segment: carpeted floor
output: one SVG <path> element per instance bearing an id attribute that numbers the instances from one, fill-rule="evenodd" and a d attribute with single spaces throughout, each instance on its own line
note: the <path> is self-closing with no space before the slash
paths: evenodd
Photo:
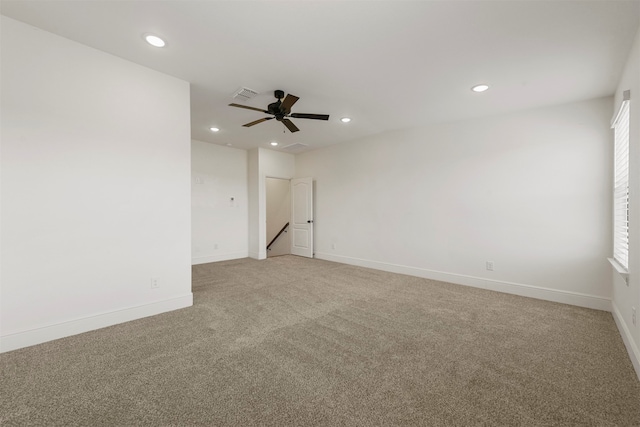
<path id="1" fill-rule="evenodd" d="M 610 313 L 520 297 L 329 262 L 286 256 L 259 261 L 247 259 L 194 266 L 193 271 L 194 306 L 0 355 L 0 425 L 85 426 L 188 426 L 192 425 L 235 426 L 270 425 L 374 426 L 411 425 L 447 426 L 640 426 L 640 385 Z"/>

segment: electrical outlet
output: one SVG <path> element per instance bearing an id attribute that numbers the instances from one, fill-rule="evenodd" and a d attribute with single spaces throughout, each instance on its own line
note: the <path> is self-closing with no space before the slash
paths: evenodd
<path id="1" fill-rule="evenodd" d="M 151 278 L 151 288 L 154 289 L 159 288 L 159 282 L 157 278 Z"/>
<path id="2" fill-rule="evenodd" d="M 494 262 L 492 261 L 487 261 L 486 264 L 486 270 L 490 271 L 494 271 Z"/>
<path id="3" fill-rule="evenodd" d="M 336 248 L 336 244 L 334 243 L 332 243 L 331 248 L 333 250 L 337 249 Z"/>
<path id="4" fill-rule="evenodd" d="M 218 250 L 218 245 L 216 242 L 214 245 L 214 250 Z"/>
<path id="5" fill-rule="evenodd" d="M 632 307 L 632 322 L 634 326 L 637 325 L 637 317 L 636 312 L 637 314 L 636 307 Z"/>

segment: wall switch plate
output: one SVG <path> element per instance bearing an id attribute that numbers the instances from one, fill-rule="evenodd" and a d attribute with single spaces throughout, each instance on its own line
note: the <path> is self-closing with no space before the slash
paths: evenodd
<path id="1" fill-rule="evenodd" d="M 154 289 L 159 288 L 159 282 L 157 278 L 151 278 L 151 288 Z"/>
<path id="2" fill-rule="evenodd" d="M 494 271 L 494 265 L 493 261 L 487 261 L 486 264 L 486 270 L 490 271 Z"/>

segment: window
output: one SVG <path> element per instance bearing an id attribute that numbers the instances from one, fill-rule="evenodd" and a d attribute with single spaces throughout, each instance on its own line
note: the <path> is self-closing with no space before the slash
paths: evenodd
<path id="1" fill-rule="evenodd" d="M 614 188 L 614 198 L 613 202 L 614 206 L 613 253 L 613 259 L 623 268 L 628 271 L 629 233 L 629 103 L 630 95 L 629 91 L 625 91 L 622 104 L 616 116 L 612 126 L 615 131 Z"/>

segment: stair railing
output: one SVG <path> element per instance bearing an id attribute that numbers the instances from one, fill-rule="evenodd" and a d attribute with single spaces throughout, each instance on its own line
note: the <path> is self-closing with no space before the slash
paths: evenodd
<path id="1" fill-rule="evenodd" d="M 267 251 L 269 251 L 271 246 L 272 246 L 282 233 L 286 232 L 287 229 L 289 225 L 289 222 L 287 222 L 283 227 L 271 241 L 267 246 Z"/>

